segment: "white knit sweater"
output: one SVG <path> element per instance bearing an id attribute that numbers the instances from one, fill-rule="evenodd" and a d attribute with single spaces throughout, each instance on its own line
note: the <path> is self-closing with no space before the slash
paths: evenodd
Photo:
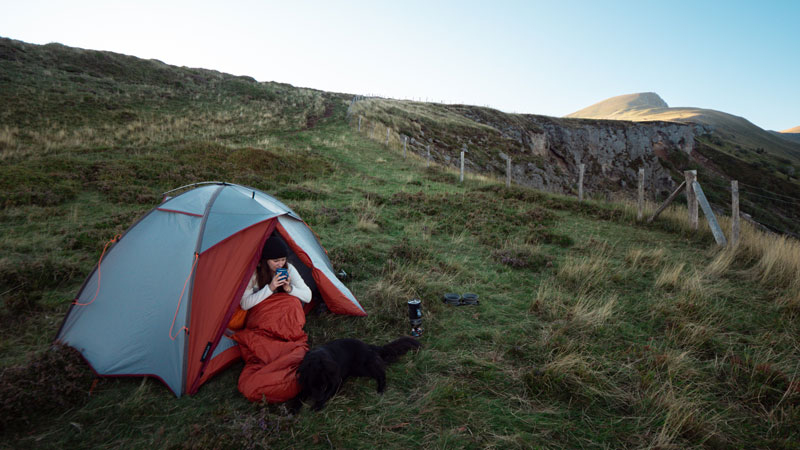
<path id="1" fill-rule="evenodd" d="M 267 284 L 263 289 L 258 289 L 257 273 L 254 272 L 240 301 L 241 309 L 248 310 L 269 297 L 274 293 Z M 288 273 L 292 290 L 289 294 L 299 298 L 303 303 L 307 303 L 311 300 L 312 294 L 310 289 L 305 283 L 302 277 L 299 273 L 292 265 L 287 263 Z"/>

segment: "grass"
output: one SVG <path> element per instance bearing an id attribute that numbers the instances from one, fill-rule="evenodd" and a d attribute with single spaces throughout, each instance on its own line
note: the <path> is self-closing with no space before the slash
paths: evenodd
<path id="1" fill-rule="evenodd" d="M 469 173 L 461 184 L 456 170 L 427 162 L 357 131 L 346 117 L 347 99 L 336 95 L 236 79 L 224 88 L 225 75 L 136 63 L 113 55 L 89 60 L 97 77 L 51 62 L 46 68 L 66 85 L 61 95 L 20 88 L 21 82 L 46 83 L 3 65 L 5 75 L 22 77 L 5 87 L 1 129 L 3 184 L 0 218 L 0 335 L 1 447 L 21 448 L 165 447 L 170 448 L 404 447 L 515 448 L 796 448 L 800 435 L 800 359 L 800 296 L 797 240 L 767 234 L 744 224 L 739 246 L 718 250 L 706 226 L 691 231 L 679 206 L 667 210 L 652 224 L 638 223 L 633 205 L 547 194 Z M 423 299 L 423 350 L 389 367 L 387 393 L 377 395 L 372 380 L 350 379 L 322 412 L 288 416 L 284 407 L 247 402 L 236 389 L 241 362 L 206 383 L 195 396 L 176 399 L 162 384 L 150 378 L 98 379 L 70 350 L 49 348 L 69 304 L 100 255 L 105 243 L 157 204 L 163 191 L 209 178 L 256 186 L 286 202 L 311 225 L 369 316 L 362 318 L 312 314 L 305 328 L 314 344 L 354 336 L 379 345 L 409 331 L 405 302 L 413 297 Z M 105 100 L 135 115 L 130 131 L 119 116 L 102 114 L 75 101 L 48 125 L 14 105 L 37 101 L 44 112 L 77 94 L 71 75 L 106 95 Z M 440 301 L 444 292 L 479 293 L 481 305 L 454 307 Z M 112 71 L 116 64 L 132 64 L 131 76 Z M 212 86 L 229 94 L 220 103 Z M 412 111 L 397 114 L 402 122 L 414 117 Z M 441 121 L 455 134 L 459 125 Z M 437 123 L 436 107 L 427 113 Z"/>

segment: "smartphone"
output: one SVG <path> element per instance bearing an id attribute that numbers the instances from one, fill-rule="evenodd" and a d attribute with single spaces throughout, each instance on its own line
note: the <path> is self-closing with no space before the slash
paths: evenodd
<path id="1" fill-rule="evenodd" d="M 276 269 L 276 275 L 279 280 L 284 280 L 288 278 L 288 269 L 284 268 L 280 268 Z"/>

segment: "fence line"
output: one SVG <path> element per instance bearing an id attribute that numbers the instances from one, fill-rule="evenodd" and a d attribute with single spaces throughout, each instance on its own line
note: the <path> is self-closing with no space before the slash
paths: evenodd
<path id="1" fill-rule="evenodd" d="M 737 181 L 732 179 L 732 211 L 736 211 L 735 216 L 732 212 L 731 239 L 727 240 L 718 223 L 697 179 L 697 170 L 684 171 L 685 179 L 646 222 L 652 223 L 680 193 L 684 191 L 687 197 L 688 220 L 690 228 L 696 232 L 699 228 L 699 210 L 701 206 L 714 236 L 720 245 L 735 245 L 739 242 L 740 224 L 740 216 L 745 214 L 739 210 L 739 193 Z M 395 132 L 391 126 L 367 119 L 358 115 L 358 130 L 361 131 L 363 121 L 367 124 L 366 128 L 370 128 L 369 123 L 375 123 L 369 137 L 374 140 L 375 130 L 384 125 L 388 131 L 384 145 L 390 148 L 394 147 L 399 149 L 401 141 L 403 158 L 407 159 L 409 137 Z M 645 172 L 643 167 L 638 170 L 637 222 L 643 220 L 645 197 Z M 463 183 L 465 175 L 468 149 L 463 143 L 458 164 L 459 172 L 459 182 Z M 586 167 L 584 163 L 578 163 L 578 201 L 584 201 L 584 189 L 583 185 Z M 506 186 L 511 187 L 511 157 L 501 154 L 501 158 L 506 161 Z M 425 147 L 426 153 L 426 167 L 430 167 L 433 160 L 431 153 L 431 144 L 426 142 Z M 368 100 L 364 96 L 352 102 L 348 110 L 348 116 L 352 115 L 350 110 L 356 101 Z M 770 197 L 750 192 L 746 195 L 769 198 Z M 719 187 L 721 186 L 709 178 L 706 183 Z M 392 141 L 397 143 L 396 147 L 391 145 Z M 785 203 L 795 204 L 784 199 Z M 770 198 L 777 201 L 782 200 Z M 750 186 L 744 183 L 740 184 Z"/>

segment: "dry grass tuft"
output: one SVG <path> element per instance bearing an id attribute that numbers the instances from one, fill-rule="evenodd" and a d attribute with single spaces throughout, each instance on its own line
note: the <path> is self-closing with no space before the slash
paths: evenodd
<path id="1" fill-rule="evenodd" d="M 685 278 L 680 287 L 681 290 L 690 301 L 704 300 L 709 299 L 717 295 L 717 290 L 712 283 L 708 282 L 701 272 L 697 271 L 693 271 L 692 274 Z"/>
<path id="2" fill-rule="evenodd" d="M 713 316 L 709 316 L 697 322 L 682 322 L 678 323 L 672 328 L 668 330 L 667 336 L 672 338 L 677 345 L 682 348 L 686 348 L 703 353 L 713 345 L 713 340 L 717 335 L 719 331 L 716 325 L 718 319 Z"/>
<path id="3" fill-rule="evenodd" d="M 612 314 L 617 301 L 616 295 L 612 295 L 608 297 L 600 299 L 587 296 L 580 297 L 574 305 L 570 308 L 571 318 L 573 322 L 583 327 L 594 329 L 599 328 L 608 321 Z"/>
<path id="4" fill-rule="evenodd" d="M 376 312 L 380 311 L 393 313 L 403 306 L 404 302 L 413 295 L 411 289 L 407 285 L 392 279 L 383 278 L 370 285 L 366 292 L 366 298 L 370 300 L 372 306 Z"/>
<path id="5" fill-rule="evenodd" d="M 19 134 L 19 129 L 16 127 L 9 127 L 8 125 L 4 125 L 0 130 L 0 151 L 11 149 L 17 146 L 17 137 Z"/>
<path id="6" fill-rule="evenodd" d="M 677 263 L 663 268 L 656 280 L 655 287 L 658 288 L 673 290 L 677 289 L 680 285 L 682 275 L 685 267 L 685 263 Z"/>
<path id="7" fill-rule="evenodd" d="M 628 251 L 624 259 L 633 267 L 653 268 L 659 266 L 665 257 L 665 252 L 663 248 L 653 249 L 633 248 Z"/>
<path id="8" fill-rule="evenodd" d="M 793 319 L 800 317 L 800 289 L 796 289 L 789 292 L 784 295 L 777 298 L 776 303 L 781 308 Z"/>
<path id="9" fill-rule="evenodd" d="M 383 208 L 383 205 L 378 205 L 368 197 L 351 205 L 351 209 L 358 212 L 357 214 L 355 228 L 361 231 L 374 232 L 380 229 L 380 227 L 377 221 Z"/>
<path id="10" fill-rule="evenodd" d="M 685 263 L 677 263 L 664 267 L 657 277 L 655 284 L 655 288 L 676 292 L 681 292 L 691 301 L 707 299 L 712 297 L 716 294 L 716 290 L 713 285 L 706 280 L 702 273 L 696 270 L 688 273 Z"/>
<path id="11" fill-rule="evenodd" d="M 700 441 L 716 440 L 718 424 L 719 418 L 708 412 L 705 403 L 694 398 L 694 393 L 692 389 L 699 389 L 695 386 L 690 385 L 678 388 L 670 382 L 666 382 L 650 393 L 651 400 L 657 405 L 658 410 L 664 414 L 663 424 L 650 444 L 651 448 L 683 448 L 681 438 L 695 442 Z"/>
<path id="12" fill-rule="evenodd" d="M 522 377 L 528 389 L 533 396 L 544 395 L 551 395 L 564 400 L 586 405 L 594 403 L 605 403 L 607 407 L 617 408 L 628 403 L 630 399 L 629 393 L 616 383 L 613 377 L 603 371 L 604 364 L 591 355 L 580 350 L 569 350 L 562 353 L 556 354 L 539 369 L 532 369 Z"/>
<path id="13" fill-rule="evenodd" d="M 729 273 L 733 268 L 735 266 L 738 247 L 733 247 L 729 246 L 719 251 L 709 265 L 706 266 L 705 271 L 708 274 L 715 277 L 723 276 Z"/>
<path id="14" fill-rule="evenodd" d="M 770 236 L 767 240 L 763 234 L 753 241 L 758 246 L 760 257 L 754 268 L 757 272 L 759 281 L 763 284 L 783 288 L 795 288 L 800 287 L 800 242 L 787 236 Z"/>
<path id="15" fill-rule="evenodd" d="M 756 229 L 748 223 L 742 223 L 742 230 L 740 242 L 735 246 L 730 246 L 720 251 L 706 268 L 706 273 L 713 276 L 722 276 L 735 271 L 749 277 L 768 289 L 776 289 L 784 291 L 783 295 L 778 295 L 777 300 L 780 306 L 793 310 L 798 302 L 797 298 L 800 294 L 800 242 L 793 238 L 782 235 L 769 234 Z"/>
<path id="16" fill-rule="evenodd" d="M 566 283 L 580 292 L 589 292 L 602 287 L 613 275 L 610 265 L 610 257 L 602 250 L 596 254 L 582 257 L 568 256 L 560 266 L 556 275 L 558 279 Z"/>
<path id="17" fill-rule="evenodd" d="M 547 320 L 553 320 L 559 315 L 559 311 L 564 308 L 565 302 L 567 296 L 556 286 L 552 279 L 545 280 L 538 286 L 536 294 L 530 303 L 528 310 L 530 313 L 535 314 Z"/>

